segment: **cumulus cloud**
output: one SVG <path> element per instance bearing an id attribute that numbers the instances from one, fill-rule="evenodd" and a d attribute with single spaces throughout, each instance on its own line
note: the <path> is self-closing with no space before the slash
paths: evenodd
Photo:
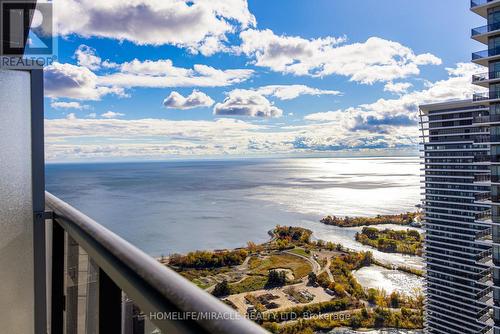
<path id="1" fill-rule="evenodd" d="M 418 105 L 449 100 L 470 98 L 477 88 L 469 83 L 471 75 L 481 70 L 479 66 L 468 63 L 460 63 L 455 67 L 446 69 L 449 75 L 448 79 L 437 81 L 433 83 L 428 83 L 425 89 L 401 95 L 398 99 L 381 99 L 369 104 L 364 104 L 342 110 L 310 114 L 305 117 L 305 120 L 312 121 L 336 121 L 344 127 L 350 130 L 355 131 L 362 130 L 383 133 L 390 131 L 395 127 L 416 126 L 418 119 Z"/>
<path id="2" fill-rule="evenodd" d="M 347 76 L 353 81 L 369 84 L 379 81 L 387 81 L 419 74 L 419 66 L 441 64 L 441 59 L 429 53 L 417 55 L 409 48 L 395 42 L 376 37 L 372 37 L 363 43 L 344 44 L 345 38 L 338 38 L 330 37 L 314 39 L 308 39 L 292 36 L 277 35 L 269 29 L 264 30 L 248 29 L 240 33 L 242 44 L 237 48 L 238 52 L 254 57 L 256 66 L 265 67 L 278 72 L 297 75 L 324 76 L 333 74 Z"/>
<path id="3" fill-rule="evenodd" d="M 108 111 L 100 115 L 103 117 L 109 119 L 117 118 L 125 115 L 122 113 L 110 111 Z"/>
<path id="4" fill-rule="evenodd" d="M 481 68 L 471 64 L 457 64 L 456 68 L 448 68 L 449 78 L 430 83 L 422 89 L 407 93 L 392 99 L 381 99 L 371 103 L 340 110 L 311 114 L 306 117 L 306 122 L 285 125 L 277 122 L 261 122 L 249 119 L 218 118 L 214 120 L 178 121 L 163 119 L 140 119 L 132 120 L 95 118 L 51 119 L 45 121 L 46 130 L 47 160 L 92 159 L 110 159 L 124 157 L 149 158 L 162 158 L 173 156 L 272 154 L 334 151 L 335 152 L 351 152 L 381 150 L 415 149 L 418 142 L 417 109 L 418 104 L 470 97 L 475 87 L 470 84 L 470 75 Z M 227 100 L 238 100 L 238 95 L 258 94 L 251 90 L 235 96 L 229 94 Z M 252 104 L 248 102 L 241 105 Z"/>
<path id="5" fill-rule="evenodd" d="M 214 108 L 214 115 L 235 116 L 266 117 L 278 117 L 282 116 L 283 112 L 281 109 L 273 105 L 267 98 L 255 91 L 252 90 L 236 89 L 230 92 L 229 91 L 227 98 L 221 103 L 217 103 Z"/>
<path id="6" fill-rule="evenodd" d="M 411 83 L 405 82 L 394 83 L 391 81 L 387 83 L 386 83 L 384 87 L 384 91 L 388 91 L 394 93 L 400 94 L 402 93 L 406 93 L 408 89 L 412 87 L 413 86 Z"/>
<path id="7" fill-rule="evenodd" d="M 57 62 L 45 68 L 45 91 L 47 96 L 55 98 L 62 97 L 84 100 L 100 100 L 104 95 L 112 94 L 122 97 L 127 97 L 126 88 L 139 87 L 159 88 L 174 87 L 214 87 L 227 86 L 245 81 L 252 76 L 253 71 L 245 69 L 233 69 L 221 70 L 206 65 L 196 64 L 191 68 L 175 67 L 170 59 L 153 61 L 147 60 L 143 61 L 135 60 L 111 66 L 107 65 L 108 71 L 102 74 L 97 74 L 87 67 L 66 63 L 62 64 Z"/>
<path id="8" fill-rule="evenodd" d="M 122 87 L 112 87 L 99 84 L 99 78 L 96 74 L 86 67 L 73 65 L 68 63 L 61 64 L 56 62 L 48 66 L 44 70 L 44 86 L 46 96 L 54 98 L 62 97 L 83 100 L 100 100 L 104 95 L 113 94 L 120 96 L 126 95 Z"/>
<path id="9" fill-rule="evenodd" d="M 261 95 L 272 96 L 277 98 L 281 100 L 288 100 L 296 98 L 302 95 L 339 95 L 343 94 L 339 91 L 333 90 L 325 90 L 314 88 L 304 85 L 300 85 L 271 85 L 259 87 L 256 91 Z"/>
<path id="10" fill-rule="evenodd" d="M 213 105 L 214 101 L 209 96 L 202 92 L 195 90 L 193 90 L 191 94 L 185 97 L 179 93 L 175 91 L 173 91 L 164 99 L 163 104 L 166 108 L 177 109 L 183 110 L 196 108 L 201 107 L 209 107 Z"/>
<path id="11" fill-rule="evenodd" d="M 225 48 L 224 43 L 227 39 L 227 34 L 256 25 L 255 17 L 249 12 L 247 0 L 233 0 L 229 2 L 224 0 L 110 0 L 104 1 L 82 0 L 62 0 L 58 1 L 56 21 L 58 33 L 64 36 L 74 34 L 84 37 L 100 37 L 116 39 L 122 41 L 126 40 L 141 45 L 173 45 L 186 48 L 191 52 L 211 55 Z"/>
<path id="12" fill-rule="evenodd" d="M 96 50 L 86 45 L 81 44 L 76 50 L 74 54 L 78 65 L 86 67 L 92 70 L 96 70 L 100 68 L 101 64 L 101 58 L 96 55 Z"/>
<path id="13" fill-rule="evenodd" d="M 387 134 L 381 134 L 359 131 L 353 133 L 334 122 L 314 123 L 297 126 L 281 126 L 277 124 L 261 123 L 254 123 L 238 119 L 222 118 L 211 121 L 200 120 L 196 121 L 157 119 L 140 119 L 132 120 L 110 119 L 77 119 L 72 120 L 62 119 L 45 120 L 46 145 L 47 160 L 94 159 L 110 159 L 123 157 L 150 158 L 163 158 L 171 156 L 225 155 L 234 154 L 240 155 L 253 154 L 283 154 L 309 152 L 374 149 L 383 147 L 394 148 L 409 147 L 415 144 L 415 134 L 411 134 L 403 128 Z"/>
<path id="14" fill-rule="evenodd" d="M 135 59 L 131 61 L 119 64 L 116 72 L 105 75 L 99 77 L 99 81 L 102 85 L 121 87 L 152 87 L 156 88 L 175 87 L 217 87 L 226 86 L 242 82 L 246 80 L 252 76 L 253 71 L 245 69 L 232 69 L 222 70 L 206 65 L 196 64 L 191 68 L 176 67 L 170 59 L 152 61 L 148 60 L 142 61 Z"/>
<path id="15" fill-rule="evenodd" d="M 66 120 L 72 121 L 77 119 L 77 117 L 75 113 L 70 113 L 66 115 Z"/>
<path id="16" fill-rule="evenodd" d="M 90 107 L 89 105 L 85 105 L 75 101 L 68 102 L 60 101 L 52 101 L 50 105 L 51 105 L 52 108 L 57 109 L 76 109 L 80 110 L 85 109 L 89 109 Z"/>

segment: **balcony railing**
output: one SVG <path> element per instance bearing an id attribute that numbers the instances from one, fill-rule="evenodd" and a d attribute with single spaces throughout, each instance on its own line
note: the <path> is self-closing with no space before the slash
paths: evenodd
<path id="1" fill-rule="evenodd" d="M 500 71 L 491 71 L 493 72 L 488 72 L 477 74 L 472 75 L 472 81 L 475 82 L 479 82 L 489 80 L 500 79 Z"/>
<path id="2" fill-rule="evenodd" d="M 473 96 L 473 101 L 482 101 L 487 100 L 500 99 L 500 91 L 490 91 L 492 92 L 478 93 L 474 93 Z"/>
<path id="3" fill-rule="evenodd" d="M 53 232 L 52 241 L 51 322 L 52 333 L 75 333 L 84 325 L 86 333 L 122 333 L 140 327 L 136 322 L 142 321 L 142 328 L 147 324 L 148 328 L 165 333 L 191 333 L 262 334 L 269 333 L 208 293 L 200 289 L 187 280 L 61 200 L 46 192 L 46 201 L 47 209 L 52 212 Z"/>
<path id="4" fill-rule="evenodd" d="M 473 122 L 474 123 L 485 123 L 496 122 L 500 122 L 500 115 L 485 115 L 483 116 L 478 116 L 474 117 Z"/>
<path id="5" fill-rule="evenodd" d="M 496 1 L 494 0 L 471 0 L 471 5 L 470 3 L 471 8 L 483 5 L 493 1 Z"/>
<path id="6" fill-rule="evenodd" d="M 488 228 L 484 230 L 476 233 L 476 240 L 488 240 L 492 238 L 491 236 L 492 234 L 492 229 L 490 228 Z"/>
<path id="7" fill-rule="evenodd" d="M 500 55 L 500 47 L 496 47 L 498 48 L 494 48 L 480 51 L 472 53 L 472 60 L 475 60 Z"/>
<path id="8" fill-rule="evenodd" d="M 487 33 L 500 29 L 500 23 L 496 22 L 498 23 L 495 23 L 479 27 L 473 28 L 471 31 L 471 35 L 474 36 Z"/>

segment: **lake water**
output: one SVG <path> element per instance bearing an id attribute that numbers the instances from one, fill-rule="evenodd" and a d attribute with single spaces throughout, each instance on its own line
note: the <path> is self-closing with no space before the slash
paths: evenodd
<path id="1" fill-rule="evenodd" d="M 358 270 L 353 273 L 357 280 L 362 286 L 368 288 L 383 289 L 389 294 L 395 291 L 403 294 L 412 295 L 418 292 L 422 292 L 424 280 L 423 278 L 397 270 L 391 270 L 378 266 L 373 265 L 369 267 L 364 267 Z M 414 290 L 418 288 L 418 291 Z"/>
<path id="2" fill-rule="evenodd" d="M 302 226 L 313 230 L 315 238 L 340 242 L 353 249 L 366 249 L 352 239 L 357 229 L 344 229 L 319 224 L 319 219 L 326 215 L 356 215 L 365 216 L 413 211 L 419 200 L 419 167 L 418 158 L 315 158 L 216 160 L 88 164 L 48 164 L 46 173 L 47 189 L 121 236 L 153 256 L 200 249 L 232 248 L 245 245 L 247 241 L 262 242 L 268 239 L 267 231 L 277 224 Z M 375 256 L 382 260 L 421 266 L 420 258 L 375 252 Z"/>

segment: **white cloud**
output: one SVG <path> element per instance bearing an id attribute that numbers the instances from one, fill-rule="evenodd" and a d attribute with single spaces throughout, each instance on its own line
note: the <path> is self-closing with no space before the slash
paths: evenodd
<path id="1" fill-rule="evenodd" d="M 341 110 L 306 115 L 307 122 L 286 125 L 252 119 L 218 118 L 212 121 L 201 120 L 197 121 L 157 119 L 142 119 L 130 120 L 97 118 L 99 119 L 51 119 L 45 121 L 46 130 L 47 160 L 93 159 L 134 158 L 163 158 L 173 156 L 239 155 L 317 152 L 346 152 L 383 150 L 398 149 L 415 149 L 418 143 L 417 108 L 418 104 L 470 97 L 474 89 L 470 82 L 470 75 L 481 68 L 471 64 L 457 64 L 457 67 L 447 69 L 450 78 L 430 83 L 422 89 L 405 94 L 393 99 L 381 99 L 369 104 L 365 104 Z M 243 91 L 242 95 L 258 94 L 254 91 Z M 254 99 L 249 98 L 247 103 L 243 103 L 244 108 Z M 243 99 L 238 96 L 232 100 Z"/>
<path id="2" fill-rule="evenodd" d="M 425 89 L 405 94 L 396 99 L 380 99 L 375 102 L 368 104 L 364 104 L 342 110 L 310 114 L 305 117 L 305 120 L 314 121 L 336 121 L 347 129 L 369 131 L 384 133 L 395 127 L 406 127 L 410 126 L 415 129 L 418 119 L 418 105 L 455 99 L 462 99 L 471 98 L 473 92 L 478 89 L 470 83 L 471 75 L 481 70 L 479 66 L 468 63 L 460 63 L 454 68 L 446 68 L 450 78 L 432 83 L 428 83 Z"/>
<path id="3" fill-rule="evenodd" d="M 305 120 L 310 121 L 330 122 L 331 121 L 339 121 L 341 120 L 342 110 L 337 110 L 335 111 L 319 112 L 306 115 L 304 118 Z"/>
<path id="4" fill-rule="evenodd" d="M 66 120 L 72 121 L 77 119 L 77 117 L 75 113 L 70 113 L 66 115 Z"/>
<path id="5" fill-rule="evenodd" d="M 328 37 L 315 39 L 277 35 L 269 29 L 263 30 L 248 29 L 240 33 L 242 44 L 236 50 L 255 58 L 255 65 L 269 68 L 274 71 L 299 75 L 324 76 L 333 74 L 347 76 L 353 81 L 369 84 L 379 81 L 387 81 L 419 74 L 419 66 L 431 64 L 436 65 L 441 64 L 441 59 L 429 53 L 417 55 L 409 48 L 395 42 L 376 37 L 369 38 L 366 42 L 340 45 L 345 42 L 345 38 Z"/>
<path id="6" fill-rule="evenodd" d="M 168 44 L 186 48 L 193 53 L 201 52 L 205 55 L 210 55 L 225 48 L 224 43 L 227 39 L 227 34 L 256 25 L 255 18 L 249 11 L 246 0 L 232 0 L 230 2 L 223 0 L 113 0 L 100 1 L 86 0 L 60 0 L 57 4 L 57 13 L 56 20 L 58 33 L 64 36 L 75 34 L 84 37 L 102 37 L 116 39 L 121 41 L 126 40 L 141 45 L 163 45 Z"/>
<path id="7" fill-rule="evenodd" d="M 110 111 L 108 111 L 100 115 L 103 117 L 109 119 L 117 118 L 125 115 L 122 113 Z"/>
<path id="8" fill-rule="evenodd" d="M 287 100 L 296 98 L 302 95 L 339 95 L 343 94 L 339 91 L 333 90 L 325 90 L 314 88 L 304 85 L 300 85 L 271 85 L 259 87 L 256 91 L 261 95 L 272 96 L 277 98 L 281 100 Z"/>
<path id="9" fill-rule="evenodd" d="M 191 68 L 175 67 L 171 60 L 141 61 L 136 59 L 122 64 L 104 65 L 100 63 L 103 67 L 107 66 L 110 72 L 99 75 L 84 66 L 79 66 L 66 63 L 55 63 L 45 68 L 45 91 L 47 96 L 55 98 L 62 97 L 84 100 L 100 100 L 104 95 L 112 94 L 122 97 L 128 97 L 124 88 L 141 87 L 157 88 L 178 87 L 216 87 L 232 85 L 249 79 L 253 75 L 253 70 L 241 69 L 233 69 L 221 70 L 206 65 L 196 64 Z"/>
<path id="10" fill-rule="evenodd" d="M 57 109 L 76 109 L 80 110 L 85 109 L 89 109 L 90 107 L 89 105 L 85 105 L 75 101 L 68 102 L 60 101 L 52 101 L 50 105 L 51 105 L 52 108 Z"/>
<path id="11" fill-rule="evenodd" d="M 96 70 L 100 68 L 101 64 L 101 58 L 96 55 L 96 50 L 86 45 L 81 44 L 77 49 L 74 54 L 78 65 L 86 67 L 92 70 Z"/>
<path id="12" fill-rule="evenodd" d="M 228 93 L 228 97 L 221 103 L 217 103 L 214 108 L 214 115 L 233 116 L 267 117 L 278 117 L 282 116 L 283 111 L 271 103 L 267 98 L 255 91 L 252 90 L 236 89 Z"/>
<path id="13" fill-rule="evenodd" d="M 153 87 L 157 88 L 174 87 L 215 87 L 226 86 L 242 82 L 246 80 L 252 76 L 253 71 L 245 69 L 234 69 L 220 70 L 207 65 L 195 64 L 192 69 L 177 67 L 169 59 L 153 61 L 148 60 L 142 61 L 135 59 L 134 60 L 120 64 L 117 72 L 105 75 L 99 77 L 99 82 L 104 85 L 108 86 L 123 87 Z"/>
<path id="14" fill-rule="evenodd" d="M 173 91 L 164 99 L 163 104 L 166 108 L 177 109 L 183 110 L 196 108 L 201 107 L 208 107 L 213 106 L 214 100 L 204 93 L 196 90 L 193 90 L 191 94 L 185 97 L 179 93 L 175 91 Z"/>
<path id="15" fill-rule="evenodd" d="M 117 87 L 111 87 L 99 84 L 99 79 L 97 75 L 89 69 L 85 67 L 73 65 L 68 63 L 62 64 L 56 62 L 44 68 L 44 86 L 46 96 L 54 98 L 63 97 L 84 100 L 100 100 L 104 95 L 113 94 L 120 96 L 125 96 L 123 88 Z"/>
<path id="16" fill-rule="evenodd" d="M 98 115 L 94 112 L 95 113 L 89 113 L 87 116 L 87 117 L 92 118 L 96 118 L 97 116 Z"/>
<path id="17" fill-rule="evenodd" d="M 399 94 L 404 93 L 406 93 L 409 88 L 413 86 L 411 83 L 405 82 L 394 83 L 391 81 L 387 83 L 386 83 L 384 87 L 384 91 L 387 91 Z"/>

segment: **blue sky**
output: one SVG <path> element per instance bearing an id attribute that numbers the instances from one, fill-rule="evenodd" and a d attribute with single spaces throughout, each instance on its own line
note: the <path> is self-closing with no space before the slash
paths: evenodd
<path id="1" fill-rule="evenodd" d="M 469 12 L 469 0 L 412 1 L 390 0 L 313 1 L 295 0 L 211 0 L 182 1 L 178 0 L 112 0 L 97 4 L 89 0 L 61 0 L 54 2 L 59 36 L 58 62 L 45 69 L 47 154 L 48 161 L 139 159 L 323 154 L 335 155 L 415 153 L 418 140 L 417 104 L 466 97 L 475 89 L 470 83 L 470 74 L 481 70 L 470 64 L 470 52 L 485 48 L 470 39 L 470 28 L 486 24 L 479 17 Z"/>

